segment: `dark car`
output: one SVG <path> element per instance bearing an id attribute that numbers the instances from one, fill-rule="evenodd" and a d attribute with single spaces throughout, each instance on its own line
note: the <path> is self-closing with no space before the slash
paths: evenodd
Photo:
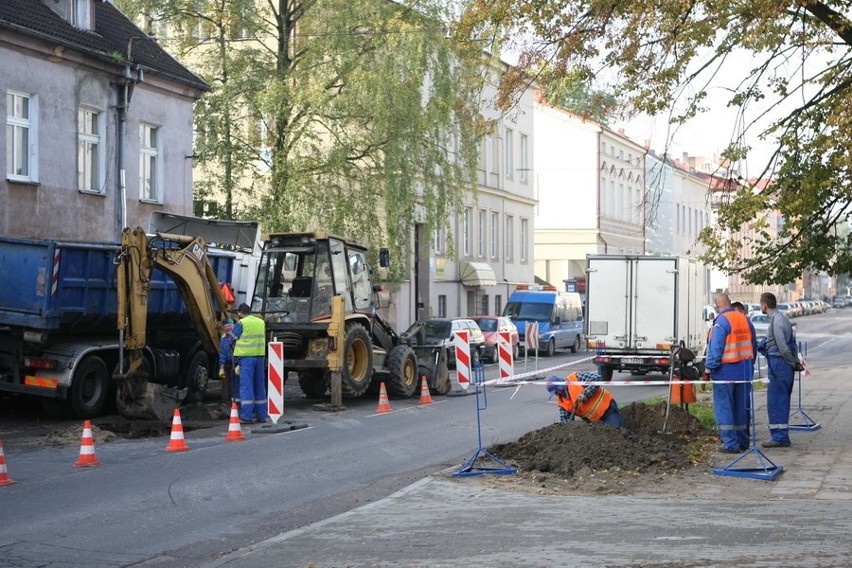
<path id="1" fill-rule="evenodd" d="M 497 362 L 497 345 L 499 332 L 510 332 L 510 342 L 512 347 L 513 359 L 517 359 L 519 352 L 519 334 L 515 325 L 509 317 L 499 316 L 472 316 L 469 318 L 476 322 L 482 331 L 485 341 L 485 345 L 483 355 L 484 359 L 493 363 Z"/>
<path id="2" fill-rule="evenodd" d="M 472 319 L 464 318 L 449 319 L 437 318 L 431 318 L 426 320 L 421 320 L 414 323 L 403 333 L 402 337 L 416 345 L 443 345 L 447 347 L 449 365 L 454 366 L 456 359 L 455 348 L 453 342 L 453 331 L 468 331 L 471 353 L 471 359 L 474 363 L 480 359 L 485 348 L 485 338 L 480 328 Z"/>

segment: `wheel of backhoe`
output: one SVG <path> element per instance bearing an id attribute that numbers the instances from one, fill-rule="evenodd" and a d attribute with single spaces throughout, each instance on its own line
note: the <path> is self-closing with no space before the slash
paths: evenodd
<path id="1" fill-rule="evenodd" d="M 303 371 L 298 373 L 300 387 L 303 393 L 309 398 L 320 399 L 325 398 L 327 392 L 329 388 L 330 378 L 328 374 L 322 371 Z"/>
<path id="2" fill-rule="evenodd" d="M 362 326 L 356 323 L 350 323 L 346 326 L 343 352 L 344 358 L 341 375 L 342 391 L 343 395 L 349 397 L 357 397 L 362 395 L 370 385 L 373 367 L 372 362 L 373 358 L 372 343 L 368 331 Z"/>
<path id="3" fill-rule="evenodd" d="M 414 394 L 419 383 L 417 358 L 413 350 L 406 345 L 398 345 L 393 348 L 388 357 L 387 367 L 389 372 L 386 386 L 388 395 L 401 398 L 409 398 Z"/>
<path id="4" fill-rule="evenodd" d="M 87 356 L 78 366 L 74 373 L 71 387 L 68 396 L 68 403 L 75 416 L 79 418 L 91 418 L 99 415 L 105 404 L 109 390 L 109 375 L 106 364 L 99 356 Z"/>

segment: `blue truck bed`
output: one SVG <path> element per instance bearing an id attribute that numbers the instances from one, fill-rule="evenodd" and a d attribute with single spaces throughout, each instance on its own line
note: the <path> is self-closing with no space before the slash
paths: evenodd
<path id="1" fill-rule="evenodd" d="M 114 331 L 116 327 L 117 298 L 116 283 L 117 266 L 114 262 L 120 248 L 116 243 L 74 243 L 49 240 L 34 240 L 0 237 L 0 326 L 19 327 L 50 331 L 66 331 L 84 334 Z M 183 300 L 173 280 L 156 269 L 153 276 L 149 298 L 149 322 L 164 325 L 191 325 Z M 234 257 L 226 252 L 216 253 L 211 250 L 209 258 L 220 282 L 231 282 Z"/>

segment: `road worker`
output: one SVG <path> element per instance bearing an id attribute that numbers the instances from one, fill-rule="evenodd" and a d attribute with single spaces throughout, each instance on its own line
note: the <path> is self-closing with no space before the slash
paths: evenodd
<path id="1" fill-rule="evenodd" d="M 239 321 L 234 327 L 232 332 L 236 340 L 234 351 L 235 368 L 239 376 L 239 392 L 240 404 L 239 409 L 240 421 L 244 423 L 261 422 L 266 422 L 268 418 L 268 413 L 266 389 L 266 370 L 265 365 L 266 333 L 264 320 L 251 314 L 251 308 L 246 304 L 240 304 L 238 311 Z"/>
<path id="2" fill-rule="evenodd" d="M 724 453 L 739 453 L 748 449 L 748 418 L 746 402 L 747 387 L 745 381 L 751 381 L 753 376 L 754 362 L 754 336 L 748 321 L 744 315 L 732 308 L 731 300 L 726 293 L 717 293 L 714 301 L 718 313 L 711 329 L 705 367 L 710 379 L 716 381 L 713 385 L 713 398 L 714 412 L 718 431 L 722 444 L 720 451 Z M 742 381 L 733 383 L 726 383 L 721 381 Z"/>
<path id="3" fill-rule="evenodd" d="M 223 380 L 222 393 L 222 402 L 235 402 L 239 405 L 239 386 L 237 377 L 234 372 L 233 357 L 233 351 L 235 340 L 232 332 L 235 324 L 233 319 L 227 318 L 223 326 L 223 332 L 220 342 L 220 347 L 218 360 L 219 366 L 218 377 Z"/>
<path id="4" fill-rule="evenodd" d="M 623 420 L 619 412 L 617 403 L 611 393 L 601 386 L 587 383 L 601 381 L 600 375 L 594 372 L 578 371 L 570 374 L 565 378 L 554 376 L 547 379 L 546 387 L 551 396 L 556 395 L 560 413 L 560 422 L 565 423 L 571 421 L 575 415 L 586 421 L 598 421 L 617 427 L 623 427 Z"/>

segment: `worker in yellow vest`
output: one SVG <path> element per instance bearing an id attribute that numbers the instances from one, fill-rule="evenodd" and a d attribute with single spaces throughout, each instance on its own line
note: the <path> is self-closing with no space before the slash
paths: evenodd
<path id="1" fill-rule="evenodd" d="M 575 415 L 587 421 L 598 421 L 618 427 L 623 427 L 623 420 L 619 412 L 617 404 L 611 393 L 601 386 L 587 383 L 594 382 L 601 382 L 601 377 L 596 373 L 584 371 L 570 373 L 565 379 L 553 375 L 547 380 L 546 387 L 549 393 L 557 397 L 557 403 L 560 408 L 560 422 L 570 422 Z"/>
<path id="2" fill-rule="evenodd" d="M 239 322 L 234 326 L 232 333 L 236 340 L 233 353 L 235 367 L 239 377 L 240 403 L 239 414 L 241 423 L 266 422 L 268 418 L 265 357 L 266 345 L 266 330 L 264 320 L 251 314 L 251 308 L 246 304 L 241 304 L 238 309 Z"/>

